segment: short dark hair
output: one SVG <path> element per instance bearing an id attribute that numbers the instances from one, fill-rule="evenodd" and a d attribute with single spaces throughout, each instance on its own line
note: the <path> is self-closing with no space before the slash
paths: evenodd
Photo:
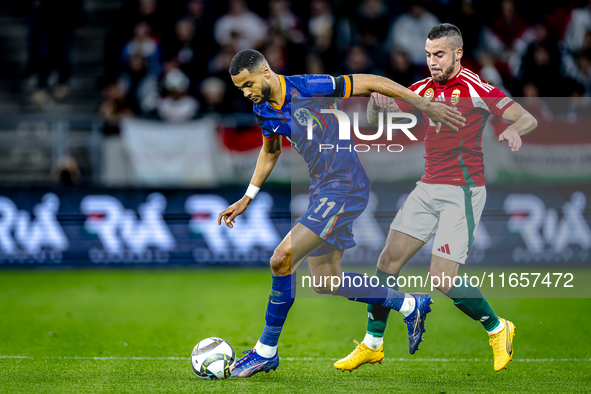
<path id="1" fill-rule="evenodd" d="M 456 45 L 456 48 L 463 47 L 463 42 L 462 35 L 458 27 L 452 24 L 448 23 L 442 23 L 433 27 L 426 37 L 430 40 L 433 40 L 441 38 L 446 37 L 447 41 L 450 41 Z"/>
<path id="2" fill-rule="evenodd" d="M 257 68 L 259 66 L 266 61 L 265 57 L 259 52 L 253 49 L 246 49 L 237 53 L 232 60 L 229 71 L 231 76 L 237 75 L 245 69 L 247 69 L 249 73 L 253 73 Z"/>

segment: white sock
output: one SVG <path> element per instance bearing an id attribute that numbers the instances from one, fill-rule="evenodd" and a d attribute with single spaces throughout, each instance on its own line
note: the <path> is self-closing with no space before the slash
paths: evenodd
<path id="1" fill-rule="evenodd" d="M 415 308 L 416 302 L 415 298 L 411 295 L 409 294 L 405 294 L 405 299 L 402 306 L 399 311 L 405 317 L 407 317 L 413 312 Z"/>
<path id="2" fill-rule="evenodd" d="M 270 358 L 274 356 L 277 352 L 277 346 L 270 346 L 262 344 L 259 340 L 257 343 L 254 348 L 259 355 L 266 358 Z"/>
<path id="3" fill-rule="evenodd" d="M 496 334 L 500 332 L 504 329 L 505 325 L 502 319 L 499 319 L 499 325 L 495 328 L 490 331 L 486 331 L 488 332 L 488 335 L 492 335 Z"/>
<path id="4" fill-rule="evenodd" d="M 377 350 L 382 346 L 383 342 L 383 337 L 375 337 L 372 335 L 368 333 L 366 333 L 363 342 L 367 347 L 373 350 Z"/>

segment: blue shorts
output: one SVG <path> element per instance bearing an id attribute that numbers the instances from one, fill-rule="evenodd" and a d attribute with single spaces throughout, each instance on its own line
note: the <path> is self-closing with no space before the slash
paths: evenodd
<path id="1" fill-rule="evenodd" d="M 315 233 L 327 243 L 310 255 L 312 256 L 318 256 L 326 254 L 336 250 L 340 250 L 350 248 L 356 245 L 352 231 L 352 225 L 354 220 L 362 214 L 368 203 L 370 190 L 369 185 L 357 190 L 345 189 L 332 189 L 321 191 L 314 195 L 310 195 L 308 209 L 298 221 L 300 223 Z"/>

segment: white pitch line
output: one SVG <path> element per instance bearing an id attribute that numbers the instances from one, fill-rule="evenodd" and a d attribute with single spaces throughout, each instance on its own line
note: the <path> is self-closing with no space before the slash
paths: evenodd
<path id="1" fill-rule="evenodd" d="M 384 362 L 488 362 L 493 360 L 491 359 L 483 359 L 475 358 L 471 359 L 461 358 L 390 358 L 383 361 Z M 569 358 L 553 359 L 549 358 L 539 359 L 531 359 L 513 359 L 514 362 L 524 362 L 528 363 L 541 362 L 591 362 L 591 358 L 582 359 L 576 358 Z M 337 358 L 285 358 L 281 357 L 280 360 L 293 361 L 337 361 Z"/>
<path id="2" fill-rule="evenodd" d="M 115 356 L 107 357 L 101 357 L 61 356 L 56 356 L 34 357 L 14 355 L 0 355 L 0 359 L 29 359 L 84 360 L 111 360 L 134 361 L 154 360 L 175 361 L 189 361 L 189 357 L 119 357 Z M 387 362 L 488 362 L 493 360 L 488 359 L 470 358 L 392 358 L 383 360 Z M 539 359 L 528 358 L 524 359 L 514 359 L 513 362 L 524 362 L 528 363 L 547 362 L 591 362 L 591 358 L 541 358 Z M 300 357 L 281 357 L 281 361 L 334 361 L 339 360 L 336 358 L 322 358 Z"/>

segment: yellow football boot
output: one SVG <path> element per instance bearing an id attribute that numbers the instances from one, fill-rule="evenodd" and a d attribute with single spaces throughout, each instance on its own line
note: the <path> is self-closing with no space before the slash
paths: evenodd
<path id="1" fill-rule="evenodd" d="M 355 369 L 364 364 L 371 363 L 373 366 L 376 362 L 380 363 L 384 358 L 383 345 L 377 350 L 370 349 L 363 342 L 361 343 L 354 341 L 357 345 L 356 349 L 346 357 L 338 361 L 334 364 L 335 368 L 343 371 L 347 370 L 351 372 Z"/>
<path id="2" fill-rule="evenodd" d="M 509 321 L 499 317 L 499 319 L 503 321 L 505 325 L 504 329 L 497 334 L 489 335 L 489 345 L 493 348 L 494 358 L 494 367 L 495 371 L 499 371 L 507 367 L 508 362 L 511 361 L 514 353 L 513 344 L 513 338 L 515 335 L 515 325 Z"/>

